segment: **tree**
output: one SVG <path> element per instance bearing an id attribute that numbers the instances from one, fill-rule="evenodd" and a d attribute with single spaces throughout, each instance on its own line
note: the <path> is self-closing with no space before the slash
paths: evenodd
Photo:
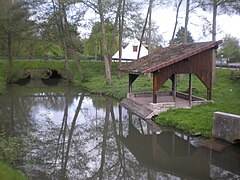
<path id="1" fill-rule="evenodd" d="M 142 9 L 146 7 L 147 4 L 148 6 L 148 2 L 142 0 L 134 1 L 127 1 L 125 0 L 125 2 L 123 1 L 124 6 L 122 4 L 122 9 L 124 8 L 124 11 L 120 14 L 123 14 L 124 17 L 123 22 L 123 39 L 130 38 L 136 38 L 140 39 L 141 35 L 141 34 L 145 20 L 142 15 L 142 11 L 139 11 L 139 9 Z"/>
<path id="2" fill-rule="evenodd" d="M 214 41 L 216 40 L 216 36 L 217 32 L 216 33 L 217 21 L 217 15 L 224 14 L 226 14 L 231 15 L 239 12 L 240 2 L 239 0 L 197 0 L 198 3 L 201 8 L 205 11 L 212 12 L 212 28 L 211 32 L 212 36 L 212 40 Z"/>
<path id="3" fill-rule="evenodd" d="M 184 34 L 184 43 L 188 43 L 189 42 L 188 35 L 188 28 L 189 16 L 190 0 L 186 0 L 186 9 L 185 13 L 186 11 L 185 15 L 185 19 Z"/>
<path id="4" fill-rule="evenodd" d="M 25 44 L 20 42 L 22 41 L 28 37 L 30 33 L 29 34 L 30 30 L 33 35 L 32 28 L 30 28 L 34 25 L 33 21 L 29 20 L 31 15 L 29 9 L 29 5 L 27 1 L 22 0 L 16 1 L 12 1 L 2 0 L 4 1 L 0 1 L 0 26 L 1 32 L 0 30 L 1 48 L 4 50 L 3 55 L 7 55 L 9 60 L 9 63 L 12 64 L 12 57 L 14 54 L 13 46 L 18 42 L 23 45 Z"/>
<path id="5" fill-rule="evenodd" d="M 185 43 L 185 29 L 182 25 L 178 30 L 177 34 L 176 32 L 176 36 L 173 40 L 172 43 L 174 44 L 178 44 Z M 190 43 L 194 42 L 193 37 L 192 37 L 190 32 L 188 30 L 186 34 L 187 34 L 188 43 Z"/>
<path id="6" fill-rule="evenodd" d="M 101 28 L 101 24 L 98 22 L 96 22 L 92 27 L 91 33 L 88 39 L 85 40 L 84 47 L 84 54 L 92 56 L 96 55 L 102 57 L 103 55 L 102 45 Z M 118 48 L 118 44 L 116 43 L 113 44 L 113 46 L 110 46 L 111 44 L 113 32 L 113 24 L 110 22 L 108 21 L 104 23 L 105 25 L 106 35 L 108 47 L 107 46 L 108 50 L 113 49 L 113 51 L 116 51 Z M 115 36 L 116 40 L 117 42 L 117 36 Z"/>
<path id="7" fill-rule="evenodd" d="M 176 0 L 176 5 L 175 3 L 176 8 L 176 12 L 175 23 L 172 36 L 170 43 L 170 46 L 173 42 L 173 41 L 175 34 L 178 23 L 178 18 L 180 7 L 182 3 L 183 0 L 179 0 L 179 1 Z"/>
<path id="8" fill-rule="evenodd" d="M 112 84 L 111 71 L 111 66 L 112 58 L 111 60 L 112 54 L 112 47 L 115 43 L 115 35 L 117 31 L 117 27 L 120 11 L 122 4 L 122 0 L 117 1 L 115 0 L 106 1 L 102 0 L 90 0 L 88 1 L 80 1 L 93 10 L 94 10 L 94 12 L 98 14 L 101 26 L 101 28 L 102 52 L 105 65 L 105 73 L 106 83 L 108 84 Z M 108 45 L 106 33 L 105 23 L 107 19 L 111 19 L 113 18 L 114 19 L 113 32 L 110 45 L 109 44 L 110 49 L 109 50 Z M 109 17 L 109 14 L 114 14 L 114 15 Z M 114 8 L 112 7 L 116 7 L 116 9 Z"/>
<path id="9" fill-rule="evenodd" d="M 120 8 L 119 18 L 118 16 L 119 20 L 118 19 L 119 23 L 119 31 L 118 33 L 119 37 L 118 42 L 119 40 L 118 44 L 119 48 L 118 46 L 119 50 L 119 66 L 121 66 L 122 56 L 122 50 L 123 34 L 124 20 L 125 14 L 125 10 L 126 0 L 123 0 L 121 10 Z M 118 72 L 118 78 L 122 77 L 121 76 L 121 72 L 119 70 Z"/>
<path id="10" fill-rule="evenodd" d="M 216 32 L 217 22 L 217 15 L 221 13 L 231 14 L 235 13 L 236 7 L 236 6 L 233 7 L 232 5 L 234 5 L 240 6 L 240 4 L 239 0 L 198 0 L 199 3 L 203 10 L 208 11 L 212 11 L 212 28 L 211 32 L 212 36 L 212 41 L 216 41 L 216 37 L 217 31 Z M 212 69 L 213 73 L 212 74 L 213 84 L 217 83 L 216 82 L 216 71 L 215 73 L 216 65 L 216 51 L 214 51 L 213 54 L 213 64 Z"/>
<path id="11" fill-rule="evenodd" d="M 108 57 L 109 57 L 107 53 L 108 51 L 107 44 L 106 33 L 105 24 L 104 11 L 103 6 L 103 2 L 102 0 L 98 0 L 99 13 L 101 26 L 101 34 L 102 40 L 103 52 L 103 56 L 105 64 L 105 69 L 106 83 L 108 84 L 112 84 L 111 71 L 111 69 Z"/>
<path id="12" fill-rule="evenodd" d="M 153 0 L 149 0 L 149 4 L 147 14 L 145 20 L 145 21 L 142 31 L 142 35 L 141 36 L 139 49 L 137 58 L 138 60 L 140 55 L 142 43 L 146 28 L 149 17 L 149 15 L 150 15 L 152 10 L 152 6 Z M 151 22 L 149 27 L 151 28 Z M 149 29 L 149 33 L 151 30 L 152 29 Z M 151 36 L 150 34 L 148 35 Z M 151 21 L 151 18 L 150 19 Z M 149 37 L 148 38 L 149 40 Z"/>
<path id="13" fill-rule="evenodd" d="M 223 57 L 228 58 L 232 58 L 237 60 L 240 61 L 240 43 L 238 39 L 228 34 L 224 37 L 222 46 L 219 51 L 222 56 L 223 54 Z"/>

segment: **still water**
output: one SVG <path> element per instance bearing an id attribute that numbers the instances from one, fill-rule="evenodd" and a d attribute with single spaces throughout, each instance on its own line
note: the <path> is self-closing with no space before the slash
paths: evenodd
<path id="1" fill-rule="evenodd" d="M 236 145 L 228 147 L 221 153 L 198 146 L 196 142 L 200 139 L 187 136 L 178 132 L 157 127 L 142 120 L 121 107 L 118 102 L 111 98 L 103 96 L 90 94 L 73 87 L 63 86 L 61 87 L 57 86 L 53 87 L 45 86 L 34 88 L 23 86 L 13 85 L 8 87 L 7 94 L 0 96 L 0 125 L 1 131 L 5 131 L 7 135 L 21 137 L 23 146 L 23 153 L 16 167 L 31 179 L 119 179 L 240 179 L 240 146 Z"/>

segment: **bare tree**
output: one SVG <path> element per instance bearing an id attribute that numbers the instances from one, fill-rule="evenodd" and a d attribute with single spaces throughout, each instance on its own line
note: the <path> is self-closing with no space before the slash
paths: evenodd
<path id="1" fill-rule="evenodd" d="M 56 4 L 54 0 L 51 0 L 54 12 L 55 17 L 55 21 L 57 25 L 60 37 L 60 42 L 61 40 L 62 47 L 64 51 L 64 58 L 65 66 L 67 73 L 67 80 L 70 81 L 70 74 L 68 58 L 68 49 L 67 42 L 68 36 L 67 38 L 66 22 L 67 24 L 66 20 L 67 20 L 65 16 L 66 16 L 66 11 L 65 7 L 64 2 L 63 0 L 58 0 L 58 7 Z"/>
<path id="2" fill-rule="evenodd" d="M 171 46 L 176 32 L 176 30 L 178 23 L 178 19 L 180 7 L 183 0 L 180 0 L 178 3 L 176 0 L 176 12 L 175 23 L 172 36 L 170 43 Z"/>
<path id="3" fill-rule="evenodd" d="M 125 8 L 126 0 L 123 0 L 121 13 L 119 13 L 119 66 L 121 66 L 122 56 L 122 46 L 123 32 L 124 20 Z M 122 77 L 121 76 L 121 72 L 119 70 L 118 72 L 118 78 Z"/>
<path id="4" fill-rule="evenodd" d="M 228 0 L 230 1 L 222 0 L 198 0 L 198 2 L 200 6 L 203 10 L 208 11 L 212 11 L 212 28 L 211 32 L 212 36 L 212 41 L 216 41 L 217 30 L 217 16 L 219 13 L 223 13 L 228 14 L 238 13 L 236 7 L 240 7 L 240 3 L 239 0 Z M 216 65 L 216 51 L 214 51 L 213 54 L 213 64 L 212 69 L 213 73 L 212 74 L 213 84 L 217 83 L 216 82 L 216 71 L 215 73 Z"/>
<path id="5" fill-rule="evenodd" d="M 186 11 L 185 16 L 185 24 L 184 39 L 184 43 L 188 43 L 188 35 L 187 37 L 188 31 L 188 26 L 189 18 L 189 14 L 190 0 L 186 0 L 186 9 L 185 13 Z"/>
<path id="6" fill-rule="evenodd" d="M 103 8 L 103 4 L 102 0 L 98 0 L 99 16 L 100 16 L 101 28 L 102 42 L 103 52 L 103 56 L 105 64 L 105 73 L 106 83 L 108 84 L 112 84 L 111 71 L 110 62 L 109 64 L 108 56 L 107 51 L 108 53 L 107 45 L 106 34 L 105 25 L 104 12 Z"/>
<path id="7" fill-rule="evenodd" d="M 141 48 L 143 39 L 147 24 L 150 12 L 152 8 L 152 6 L 153 0 L 149 0 L 149 4 L 147 14 L 145 20 L 145 22 L 143 28 L 141 37 L 140 42 L 138 53 L 137 59 L 139 59 L 140 55 Z"/>

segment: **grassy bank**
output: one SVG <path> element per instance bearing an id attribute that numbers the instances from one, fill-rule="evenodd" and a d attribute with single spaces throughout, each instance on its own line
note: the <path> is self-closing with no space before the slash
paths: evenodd
<path id="1" fill-rule="evenodd" d="M 191 108 L 192 109 L 181 109 L 171 110 L 167 112 L 163 113 L 156 118 L 156 122 L 162 125 L 173 126 L 179 129 L 192 135 L 196 134 L 200 134 L 206 137 L 211 137 L 212 121 L 214 111 L 219 111 L 236 114 L 240 114 L 240 82 L 230 80 L 230 70 L 217 70 L 217 84 L 213 88 L 213 93 L 212 91 L 214 103 L 212 103 Z M 199 82 L 194 84 L 197 89 L 200 85 Z"/>
<path id="2" fill-rule="evenodd" d="M 240 83 L 235 81 L 230 80 L 230 70 L 217 70 L 217 83 L 213 89 L 213 97 L 214 103 L 203 105 L 189 109 L 183 109 L 171 110 L 162 114 L 156 118 L 156 122 L 162 125 L 173 126 L 190 134 L 202 134 L 203 136 L 210 137 L 211 135 L 212 122 L 213 112 L 220 111 L 236 114 L 240 114 Z M 71 60 L 70 64 L 72 71 L 74 84 L 81 88 L 93 93 L 99 93 L 115 97 L 119 99 L 125 98 L 128 91 L 128 75 L 123 73 L 120 79 L 117 78 L 117 68 L 118 64 L 113 63 L 112 68 L 112 73 L 113 85 L 106 85 L 104 73 L 104 62 L 84 61 L 81 62 L 82 70 L 81 74 L 78 73 L 76 64 Z M 28 68 L 36 68 L 45 67 L 57 69 L 65 67 L 63 61 L 35 61 L 15 61 L 14 65 L 15 69 L 22 70 Z M 146 77 L 142 76 L 135 81 L 133 85 L 133 91 L 148 91 L 152 90 L 152 81 L 148 81 Z M 194 95 L 206 98 L 206 89 L 199 79 L 194 76 L 193 79 L 193 87 L 195 88 Z M 188 78 L 184 78 L 184 82 L 178 83 L 178 91 L 186 91 L 188 86 Z M 169 81 L 161 90 L 170 90 L 171 86 Z M 0 73 L 4 75 L 4 68 L 1 68 L 3 64 L 1 64 Z M 1 86 L 1 75 L 0 77 L 0 84 Z M 3 87 L 5 82 L 4 81 L 2 84 Z"/>
<path id="3" fill-rule="evenodd" d="M 169 110 L 168 112 L 162 113 L 156 118 L 156 122 L 162 125 L 171 126 L 183 131 L 192 135 L 200 134 L 206 137 L 211 137 L 212 122 L 213 112 L 220 111 L 236 114 L 240 114 L 240 82 L 230 80 L 230 70 L 217 70 L 217 83 L 213 89 L 213 97 L 214 103 L 198 106 L 191 109 L 183 109 Z M 83 61 L 81 62 L 82 70 L 81 74 L 78 73 L 75 62 L 71 61 L 70 64 L 72 71 L 74 85 L 93 93 L 99 93 L 115 97 L 122 100 L 126 95 L 128 91 L 128 74 L 122 74 L 121 79 L 117 78 L 117 68 L 118 64 L 113 63 L 112 70 L 112 75 L 113 85 L 106 85 L 104 71 L 104 62 L 95 62 Z M 64 68 L 64 61 L 44 61 L 38 60 L 31 61 L 25 60 L 27 61 L 15 61 L 13 70 L 16 77 L 24 72 L 25 69 L 32 68 L 47 68 L 60 69 Z M 25 179 L 19 172 L 12 169 L 4 162 L 0 161 L 0 175 L 1 179 Z M 152 91 L 152 80 L 148 81 L 145 75 L 135 81 L 133 85 L 133 91 Z M 206 89 L 202 83 L 194 75 L 193 79 L 194 95 L 206 98 Z M 3 93 L 6 85 L 6 81 L 7 61 L 0 61 L 0 94 Z M 188 78 L 184 78 L 184 82 L 178 83 L 178 91 L 186 91 L 188 86 Z M 168 81 L 161 90 L 170 90 L 172 85 Z"/>
<path id="4" fill-rule="evenodd" d="M 5 163 L 1 161 L 0 162 L 0 179 L 3 180 L 23 180 L 28 179 L 24 177 L 21 173 L 22 172 L 16 171 L 18 170 L 13 170 L 10 166 Z"/>
<path id="5" fill-rule="evenodd" d="M 240 114 L 240 82 L 238 82 L 231 80 L 230 79 L 231 70 L 217 70 L 217 82 L 213 89 L 212 96 L 214 103 L 198 106 L 191 109 L 183 109 L 169 110 L 168 112 L 162 113 L 156 118 L 156 122 L 162 125 L 171 126 L 183 131 L 189 134 L 193 135 L 200 134 L 206 137 L 211 137 L 212 121 L 214 111 L 219 111 L 236 114 Z M 83 88 L 89 91 L 96 93 L 101 93 L 119 98 L 120 99 L 125 98 L 128 91 L 128 78 L 127 74 L 122 75 L 121 79 L 117 79 L 116 68 L 116 63 L 113 67 L 114 71 L 113 76 L 113 85 L 111 86 L 105 84 L 104 73 L 105 72 L 100 69 L 104 70 L 104 66 L 100 67 L 99 68 L 97 64 L 93 65 L 86 63 L 84 68 L 89 71 L 88 76 L 85 82 L 78 81 L 79 85 Z M 148 91 L 152 90 L 152 81 L 147 81 L 146 77 L 142 76 L 136 80 L 133 85 L 133 91 Z M 199 96 L 205 98 L 207 98 L 206 88 L 198 78 L 195 75 L 193 78 L 193 85 L 194 89 L 193 95 Z M 178 91 L 187 91 L 188 85 L 188 78 L 185 76 L 184 80 L 178 84 Z M 171 90 L 171 85 L 169 80 L 161 90 Z"/>

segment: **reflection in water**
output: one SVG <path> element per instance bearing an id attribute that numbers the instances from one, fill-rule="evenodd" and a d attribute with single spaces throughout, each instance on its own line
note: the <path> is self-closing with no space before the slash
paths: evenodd
<path id="1" fill-rule="evenodd" d="M 159 128 L 154 127 L 146 122 L 131 114 L 121 107 L 111 98 L 84 93 L 72 88 L 66 87 L 56 92 L 56 89 L 47 92 L 43 89 L 32 92 L 24 88 L 14 87 L 9 87 L 7 95 L 0 96 L 1 105 L 0 114 L 1 126 L 0 128 L 10 135 L 21 135 L 25 149 L 21 162 L 18 166 L 25 174 L 33 179 L 163 179 L 180 179 L 184 178 L 191 179 L 199 179 L 240 178 L 240 149 L 239 145 L 228 148 L 222 153 L 218 153 L 207 149 L 195 146 L 195 139 L 173 131 L 163 131 Z"/>

